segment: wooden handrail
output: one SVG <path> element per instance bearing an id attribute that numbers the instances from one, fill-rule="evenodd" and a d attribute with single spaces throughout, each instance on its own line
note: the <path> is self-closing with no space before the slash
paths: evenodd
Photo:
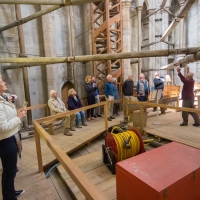
<path id="1" fill-rule="evenodd" d="M 105 200 L 107 199 L 97 188 L 86 176 L 68 156 L 53 139 L 40 125 L 37 121 L 33 121 L 33 122 L 35 129 L 36 141 L 36 145 L 38 142 L 38 135 L 43 138 L 43 139 L 48 146 L 61 164 L 68 173 L 72 179 L 76 184 L 87 199 L 92 200 Z M 38 162 L 40 171 L 43 167 L 42 164 L 41 149 L 40 147 L 40 150 L 36 152 L 39 153 L 40 157 L 40 161 Z"/>
<path id="2" fill-rule="evenodd" d="M 180 107 L 176 106 L 172 106 L 161 104 L 151 103 L 147 102 L 143 102 L 128 100 L 123 100 L 123 102 L 128 103 L 139 105 L 153 107 L 157 107 L 166 108 L 173 109 L 181 111 L 192 112 L 200 114 L 200 109 L 190 108 Z"/>
<path id="3" fill-rule="evenodd" d="M 107 199 L 94 185 L 77 166 L 59 146 L 55 142 L 51 136 L 41 127 L 40 123 L 51 120 L 53 121 L 59 118 L 66 116 L 66 112 L 48 117 L 43 118 L 33 121 L 35 129 L 35 137 L 37 153 L 38 163 L 40 173 L 43 171 L 42 156 L 41 150 L 40 137 L 41 137 L 51 150 L 62 165 L 79 188 L 81 192 L 85 195 L 86 199 L 103 200 Z M 186 108 L 176 106 L 172 106 L 147 102 L 143 102 L 127 100 L 123 100 L 119 99 L 121 100 L 110 101 L 111 103 L 122 102 L 126 105 L 126 113 L 128 109 L 127 103 L 139 105 L 141 123 L 140 127 L 141 135 L 143 132 L 143 128 L 144 124 L 143 113 L 144 106 L 155 107 L 167 108 L 174 109 L 182 111 L 200 113 L 200 109 L 196 109 Z M 107 101 L 91 105 L 67 112 L 69 115 L 80 111 L 104 105 L 105 125 L 105 129 L 108 129 L 107 110 L 107 105 L 108 101 Z M 32 106 L 33 109 L 43 107 L 47 104 L 36 106 Z"/>

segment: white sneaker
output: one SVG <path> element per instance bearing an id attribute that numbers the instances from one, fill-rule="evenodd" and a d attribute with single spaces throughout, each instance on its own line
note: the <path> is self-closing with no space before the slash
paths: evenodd
<path id="1" fill-rule="evenodd" d="M 25 190 L 17 190 L 19 191 L 15 191 L 15 197 L 18 197 L 24 194 L 25 192 Z"/>

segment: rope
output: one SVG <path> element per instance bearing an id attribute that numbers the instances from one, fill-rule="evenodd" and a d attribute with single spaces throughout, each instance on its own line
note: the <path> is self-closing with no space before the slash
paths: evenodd
<path id="1" fill-rule="evenodd" d="M 126 159 L 134 156 L 137 155 L 140 149 L 140 141 L 137 135 L 132 131 L 125 131 L 119 127 L 115 126 L 112 130 L 111 133 L 117 145 L 118 153 L 117 161 L 125 160 Z M 113 134 L 114 129 L 116 129 L 120 130 L 120 133 L 116 134 Z"/>

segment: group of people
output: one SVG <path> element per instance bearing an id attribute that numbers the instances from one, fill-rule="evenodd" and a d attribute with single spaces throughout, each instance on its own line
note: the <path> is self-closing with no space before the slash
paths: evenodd
<path id="1" fill-rule="evenodd" d="M 17 95 L 8 95 L 5 93 L 7 89 L 6 83 L 3 81 L 0 75 L 0 156 L 3 170 L 2 175 L 2 189 L 3 199 L 8 200 L 16 200 L 18 196 L 22 195 L 25 191 L 21 190 L 16 191 L 14 185 L 14 180 L 17 170 L 17 155 L 20 151 L 17 142 L 17 135 L 19 131 L 19 127 L 21 123 L 21 119 L 25 117 L 28 111 L 24 108 L 17 111 L 13 102 L 17 99 Z M 82 126 L 87 126 L 85 119 L 85 113 L 82 109 L 74 114 L 68 115 L 66 107 L 62 100 L 58 97 L 58 93 L 54 90 L 50 90 L 50 98 L 47 102 L 52 114 L 66 112 L 64 129 L 64 134 L 68 136 L 72 135 L 71 131 L 75 131 L 74 122 L 76 123 L 76 128 L 82 128 Z M 186 76 L 184 77 L 181 72 L 181 67 L 177 68 L 178 75 L 183 83 L 182 96 L 183 104 L 182 102 L 182 107 L 190 108 L 194 108 L 194 80 L 193 78 L 194 74 L 189 71 L 189 68 L 186 68 Z M 84 85 L 87 96 L 88 106 L 100 102 L 98 86 L 95 77 L 86 76 Z M 107 102 L 120 99 L 117 84 L 117 79 L 112 77 L 109 73 L 107 76 L 107 81 L 104 86 L 104 91 Z M 150 91 L 148 82 L 145 78 L 144 74 L 140 74 L 136 89 L 137 93 L 137 97 L 139 101 L 147 101 Z M 80 109 L 82 106 L 81 100 L 74 89 L 70 89 L 68 92 L 68 110 Z M 123 83 L 122 90 L 125 99 L 129 100 L 133 100 L 133 90 L 134 84 L 132 75 L 129 75 L 127 80 Z M 183 121 L 180 126 L 188 126 L 188 117 L 190 113 L 194 120 L 193 126 L 200 127 L 200 121 L 199 117 L 196 113 L 183 111 L 182 114 Z M 110 121 L 118 115 L 119 107 L 119 103 L 108 102 L 108 120 Z M 97 116 L 101 118 L 100 107 L 87 109 L 87 120 L 90 121 L 94 120 Z M 163 90 L 164 86 L 164 81 L 163 77 L 160 77 L 158 72 L 156 71 L 154 81 L 155 89 L 159 89 Z"/>

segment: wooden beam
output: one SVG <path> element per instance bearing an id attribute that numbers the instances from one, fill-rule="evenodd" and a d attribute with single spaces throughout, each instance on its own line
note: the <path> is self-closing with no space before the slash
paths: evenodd
<path id="1" fill-rule="evenodd" d="M 160 6 L 162 8 L 164 8 L 165 4 L 166 4 L 167 0 L 163 0 Z"/>
<path id="2" fill-rule="evenodd" d="M 51 150 L 52 152 L 70 176 L 80 190 L 86 198 L 86 199 L 91 200 L 106 200 L 107 198 L 104 194 L 97 189 L 97 188 L 83 172 L 77 166 L 69 157 L 60 147 L 58 144 L 56 144 L 52 137 L 45 131 L 37 121 L 35 121 L 33 122 L 35 129 L 40 136 Z"/>
<path id="3" fill-rule="evenodd" d="M 29 83 L 28 70 L 26 66 L 25 65 L 22 69 L 23 79 L 24 86 L 25 100 L 29 103 L 27 104 L 31 105 L 31 100 L 30 96 Z M 19 43 L 20 53 L 19 57 L 26 57 L 25 44 L 24 38 L 24 34 L 22 25 L 20 25 L 17 27 L 18 33 Z M 21 18 L 21 8 L 19 4 L 16 4 L 15 7 L 16 15 L 16 19 L 18 22 Z M 31 125 L 32 123 L 32 113 L 30 109 L 27 113 L 28 125 Z"/>
<path id="4" fill-rule="evenodd" d="M 142 21 L 148 18 L 163 8 L 159 8 L 157 9 L 151 13 L 146 16 L 147 17 L 142 18 Z"/>
<path id="5" fill-rule="evenodd" d="M 28 22 L 29 21 L 30 21 L 44 15 L 60 8 L 61 7 L 63 6 L 60 5 L 56 5 L 48 8 L 35 13 L 35 14 L 29 16 L 24 18 L 18 19 L 14 22 L 1 28 L 0 27 L 0 32 L 4 31 L 5 30 L 18 26 Z"/>
<path id="6" fill-rule="evenodd" d="M 174 62 L 168 65 L 161 67 L 161 69 L 166 70 L 174 69 L 177 65 L 180 65 L 182 67 L 187 64 L 191 63 L 192 62 L 198 62 L 196 61 L 200 60 L 200 50 L 199 52 L 193 55 L 189 55 L 185 57 L 184 58 Z"/>
<path id="7" fill-rule="evenodd" d="M 164 10 L 173 17 L 175 17 L 175 16 L 172 12 L 167 9 L 168 8 L 163 7 Z"/>
<path id="8" fill-rule="evenodd" d="M 64 5 L 62 6 L 78 5 L 88 3 L 94 2 L 98 2 L 101 0 L 0 0 L 0 4 L 22 4 L 39 5 Z"/>
<path id="9" fill-rule="evenodd" d="M 160 43 L 160 41 L 156 41 L 158 42 L 153 42 L 146 45 L 141 46 L 141 48 L 145 48 L 155 44 Z"/>
<path id="10" fill-rule="evenodd" d="M 163 35 L 160 41 L 162 41 L 163 42 L 168 36 L 180 21 L 181 19 L 185 17 L 185 16 L 189 11 L 191 7 L 195 1 L 196 0 L 187 0 L 186 2 L 179 12 L 176 18 L 174 18 L 174 19 L 168 28 Z"/>
<path id="11" fill-rule="evenodd" d="M 99 61 L 104 60 L 110 60 L 135 58 L 156 57 L 166 57 L 170 55 L 187 54 L 193 54 L 197 53 L 200 49 L 199 47 L 194 47 L 190 48 L 176 49 L 154 50 L 148 51 L 135 52 L 115 53 L 90 55 L 85 55 L 70 57 L 41 57 L 21 58 L 0 58 L 0 63 L 10 63 L 21 64 L 25 65 L 28 63 L 41 63 L 39 64 L 45 63 L 49 63 L 53 64 L 57 63 L 76 62 Z"/>

